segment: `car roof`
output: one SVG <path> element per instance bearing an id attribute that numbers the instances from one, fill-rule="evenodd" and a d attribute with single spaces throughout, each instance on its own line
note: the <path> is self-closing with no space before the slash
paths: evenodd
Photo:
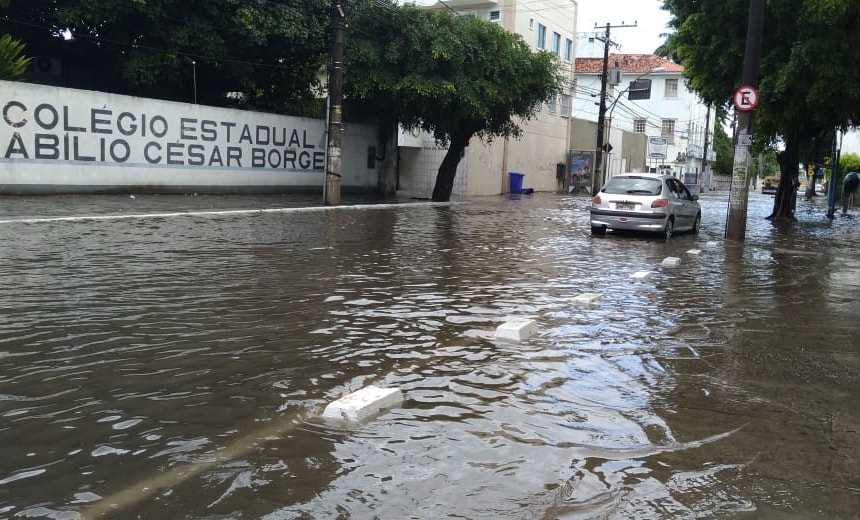
<path id="1" fill-rule="evenodd" d="M 610 179 L 618 177 L 631 177 L 648 178 L 661 179 L 674 178 L 674 176 L 667 174 L 663 174 L 643 172 L 626 172 L 613 175 Z"/>

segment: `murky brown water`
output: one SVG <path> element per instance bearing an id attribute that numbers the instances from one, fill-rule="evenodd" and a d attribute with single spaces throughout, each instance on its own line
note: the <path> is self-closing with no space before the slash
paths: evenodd
<path id="1" fill-rule="evenodd" d="M 860 328 L 857 321 L 860 286 L 860 215 L 826 221 L 822 201 L 798 203 L 799 224 L 781 229 L 764 220 L 773 199 L 752 193 L 746 242 L 724 244 L 725 194 L 706 194 L 702 235 L 674 237 L 670 242 L 641 237 L 589 237 L 586 198 L 549 195 L 479 199 L 463 203 L 275 210 L 297 204 L 284 198 L 97 197 L 0 200 L 0 518 L 266 519 L 477 519 L 860 518 Z M 404 405 L 353 429 L 335 428 L 316 419 L 329 401 L 371 383 L 403 389 Z M 511 316 L 536 319 L 542 332 L 522 345 L 495 342 L 490 334 Z M 589 307 L 571 300 L 583 292 L 601 293 L 602 299 Z M 660 266 L 668 255 L 683 259 L 678 268 Z M 638 270 L 652 273 L 645 281 L 630 278 Z"/>

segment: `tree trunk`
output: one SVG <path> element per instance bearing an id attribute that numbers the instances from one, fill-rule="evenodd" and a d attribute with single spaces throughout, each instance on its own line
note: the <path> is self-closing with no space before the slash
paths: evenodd
<path id="1" fill-rule="evenodd" d="M 816 196 L 815 187 L 815 182 L 816 178 L 814 174 L 811 176 L 807 176 L 807 187 L 805 197 L 808 200 L 810 200 Z"/>
<path id="2" fill-rule="evenodd" d="M 798 148 L 798 135 L 793 133 L 786 138 L 785 149 L 776 156 L 781 172 L 779 184 L 775 195 L 774 206 L 771 215 L 765 218 L 771 220 L 795 220 L 794 212 L 796 204 L 797 190 L 799 185 L 798 174 L 799 153 Z"/>
<path id="3" fill-rule="evenodd" d="M 461 122 L 458 129 L 452 137 L 448 150 L 438 170 L 436 181 L 432 196 L 433 202 L 448 202 L 451 196 L 458 165 L 464 153 L 466 147 L 469 141 L 476 130 L 472 130 L 472 126 L 465 122 Z"/>

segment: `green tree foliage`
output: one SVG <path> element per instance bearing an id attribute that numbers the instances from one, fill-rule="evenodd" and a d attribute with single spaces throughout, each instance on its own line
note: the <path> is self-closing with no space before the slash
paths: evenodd
<path id="1" fill-rule="evenodd" d="M 774 174 L 780 171 L 780 168 L 778 160 L 778 153 L 773 150 L 767 150 L 762 154 L 761 171 L 762 176 Z"/>
<path id="2" fill-rule="evenodd" d="M 20 78 L 25 73 L 31 59 L 23 56 L 24 43 L 14 40 L 9 34 L 5 34 L 0 37 L 0 80 L 15 80 Z"/>
<path id="3" fill-rule="evenodd" d="M 489 142 L 495 137 L 520 137 L 522 132 L 519 123 L 534 116 L 539 105 L 560 91 L 564 78 L 555 56 L 547 52 L 533 52 L 520 36 L 506 31 L 497 25 L 472 17 L 454 16 L 449 12 L 374 2 L 357 6 L 351 15 L 345 62 L 345 106 L 359 113 L 373 113 L 383 125 L 392 128 L 398 123 L 432 133 L 437 141 L 448 145 L 448 151 L 439 169 L 432 197 L 433 201 L 446 201 L 450 199 L 457 167 L 465 148 L 474 136 Z"/>
<path id="4" fill-rule="evenodd" d="M 860 172 L 860 156 L 856 153 L 847 153 L 840 156 L 839 164 L 841 175 L 843 177 L 845 173 L 853 171 L 856 172 Z"/>
<path id="5" fill-rule="evenodd" d="M 31 54 L 60 58 L 64 64 L 64 85 L 186 101 L 192 101 L 194 92 L 201 103 L 226 104 L 225 92 L 239 92 L 247 107 L 289 113 L 304 112 L 314 101 L 312 89 L 326 60 L 328 45 L 329 6 L 326 0 L 6 0 L 0 7 L 0 27 L 28 44 Z"/>
<path id="6" fill-rule="evenodd" d="M 715 129 L 713 146 L 716 154 L 716 160 L 712 164 L 712 168 L 715 173 L 720 175 L 727 176 L 731 175 L 733 164 L 733 159 L 734 149 L 731 138 L 727 134 L 722 125 L 718 124 Z"/>
<path id="7" fill-rule="evenodd" d="M 860 46 L 860 3 L 855 0 L 781 0 L 767 2 L 762 40 L 759 83 L 760 103 L 754 114 L 754 131 L 758 149 L 780 142 L 785 144 L 779 158 L 782 175 L 771 218 L 793 218 L 793 200 L 796 195 L 797 165 L 801 156 L 810 152 L 814 141 L 824 142 L 835 128 L 845 129 L 860 124 L 860 67 L 851 66 L 849 59 Z M 667 51 L 681 59 L 692 89 L 705 98 L 728 104 L 735 89 L 740 86 L 750 4 L 749 0 L 664 0 L 664 6 L 671 14 L 670 26 L 674 29 L 667 42 Z"/>

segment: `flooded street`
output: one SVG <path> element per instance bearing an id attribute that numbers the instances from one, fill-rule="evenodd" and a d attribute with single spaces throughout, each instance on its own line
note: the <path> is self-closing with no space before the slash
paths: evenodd
<path id="1" fill-rule="evenodd" d="M 704 193 L 702 234 L 661 239 L 624 236 L 590 237 L 587 196 L 544 195 L 482 198 L 448 204 L 345 205 L 336 209 L 280 197 L 64 197 L 0 198 L 0 518 L 71 519 L 572 519 L 860 519 L 860 213 L 825 220 L 825 200 L 798 201 L 798 223 L 779 227 L 765 220 L 774 198 L 752 192 L 745 242 L 724 242 L 727 193 Z M 403 405 L 353 428 L 339 428 L 318 419 L 327 403 L 370 384 L 403 390 Z M 494 341 L 493 330 L 513 317 L 537 320 L 540 334 L 520 344 Z M 573 299 L 584 292 L 602 295 L 586 306 Z M 677 268 L 660 265 L 667 256 L 682 259 Z"/>

